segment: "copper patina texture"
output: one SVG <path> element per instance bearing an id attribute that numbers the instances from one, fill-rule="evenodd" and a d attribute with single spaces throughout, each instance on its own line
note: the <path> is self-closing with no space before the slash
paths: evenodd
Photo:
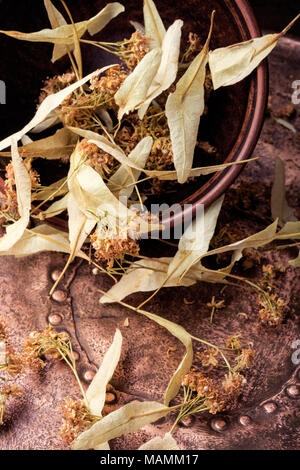
<path id="1" fill-rule="evenodd" d="M 288 268 L 276 281 L 276 288 L 287 304 L 284 323 L 276 329 L 268 329 L 259 324 L 256 294 L 242 291 L 234 287 L 228 287 L 224 292 L 226 308 L 215 313 L 213 329 L 209 322 L 209 309 L 206 305 L 213 295 L 219 296 L 220 286 L 202 283 L 190 288 L 164 289 L 147 305 L 147 309 L 183 325 L 188 331 L 209 341 L 219 343 L 230 334 L 242 333 L 247 340 L 252 341 L 257 353 L 256 365 L 249 374 L 246 389 L 236 408 L 228 414 L 191 416 L 175 430 L 175 437 L 181 449 L 295 449 L 300 445 L 299 425 L 300 371 L 291 359 L 293 342 L 299 338 L 300 273 L 288 265 L 288 260 L 296 256 L 297 250 L 291 249 L 278 252 L 265 252 L 262 256 L 262 263 L 280 261 Z M 78 368 L 81 378 L 88 384 L 112 340 L 116 327 L 121 329 L 124 339 L 121 360 L 112 381 L 107 412 L 131 400 L 161 400 L 168 381 L 182 357 L 184 347 L 162 328 L 148 320 L 116 304 L 100 305 L 98 288 L 105 290 L 112 284 L 109 279 L 92 273 L 92 267 L 86 263 L 76 261 L 68 271 L 59 287 L 54 299 L 48 300 L 49 290 L 66 260 L 65 255 L 45 253 L 23 259 L 1 257 L 0 284 L 0 313 L 10 326 L 12 340 L 18 349 L 31 330 L 44 329 L 49 321 L 59 330 L 70 332 L 78 359 Z M 65 449 L 65 445 L 59 436 L 61 420 L 60 402 L 67 396 L 80 399 L 78 387 L 71 373 L 62 362 L 50 362 L 41 374 L 32 372 L 23 379 L 24 398 L 8 408 L 8 422 L 0 431 L 0 449 Z M 274 122 L 268 116 L 260 140 L 253 155 L 261 158 L 248 165 L 235 183 L 235 187 L 242 182 L 254 185 L 259 181 L 264 191 L 257 198 L 256 214 L 232 213 L 233 224 L 243 224 L 250 234 L 263 228 L 265 214 L 269 211 L 270 202 L 269 198 L 276 155 L 285 161 L 287 177 L 287 197 L 299 219 L 299 187 L 300 183 L 299 140 L 296 134 Z M 292 85 L 300 56 L 300 44 L 285 38 L 270 58 L 270 68 L 272 105 L 275 110 L 291 102 Z M 112 449 L 134 449 L 150 438 L 170 430 L 172 415 L 155 424 L 147 426 L 135 434 L 119 438 L 111 442 Z M 144 294 L 136 294 L 127 300 L 137 306 L 145 298 Z M 293 119 L 293 125 L 300 130 L 300 116 Z M 247 313 L 249 318 L 238 316 L 239 311 Z M 257 273 L 253 269 L 249 275 L 255 277 Z M 126 318 L 130 321 L 127 327 L 123 325 Z M 177 348 L 168 355 L 168 348 Z M 194 303 L 184 303 L 184 298 Z"/>

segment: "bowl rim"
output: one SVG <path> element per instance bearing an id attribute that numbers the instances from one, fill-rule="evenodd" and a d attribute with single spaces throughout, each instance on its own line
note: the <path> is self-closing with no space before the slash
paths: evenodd
<path id="1" fill-rule="evenodd" d="M 237 139 L 233 147 L 227 156 L 225 162 L 241 162 L 249 158 L 257 143 L 264 122 L 264 118 L 268 94 L 268 69 L 267 60 L 264 60 L 252 74 L 250 81 L 250 86 L 245 118 Z M 191 220 L 199 209 L 206 208 L 225 192 L 238 176 L 247 163 L 230 166 L 216 173 L 202 186 L 195 192 L 177 204 L 181 206 L 181 211 L 176 210 L 174 214 L 170 216 L 168 211 L 163 211 L 161 215 L 162 223 L 166 226 L 172 228 L 178 225 L 182 225 L 184 220 Z M 241 33 L 245 35 L 244 40 L 248 40 L 262 35 L 253 11 L 247 0 L 223 0 L 229 10 L 234 16 Z M 65 230 L 65 223 L 56 216 L 45 221 L 50 225 Z M 0 187 L 4 184 L 0 176 Z"/>
<path id="2" fill-rule="evenodd" d="M 245 118 L 237 139 L 233 147 L 226 158 L 225 162 L 241 162 L 249 158 L 255 148 L 263 126 L 268 94 L 268 64 L 266 58 L 252 74 Z M 225 192 L 238 176 L 247 163 L 229 166 L 221 171 L 215 173 L 213 177 L 197 191 L 179 203 L 183 208 L 172 215 L 165 217 L 162 213 L 163 222 L 166 226 L 173 227 L 179 224 L 182 224 L 183 220 L 189 220 L 194 217 L 198 209 L 203 207 L 206 208 Z M 248 36 L 243 40 L 247 40 L 261 36 L 261 31 L 259 27 L 253 11 L 247 0 L 224 0 L 228 8 L 235 16 L 240 23 L 240 29 Z"/>

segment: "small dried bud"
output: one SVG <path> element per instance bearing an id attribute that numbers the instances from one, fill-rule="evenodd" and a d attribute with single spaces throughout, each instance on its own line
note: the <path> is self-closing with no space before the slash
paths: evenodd
<path id="1" fill-rule="evenodd" d="M 206 367 L 212 366 L 213 367 L 218 367 L 219 364 L 217 359 L 216 358 L 218 355 L 218 351 L 215 349 L 209 349 L 199 354 L 199 356 L 201 360 L 203 366 Z"/>
<path id="2" fill-rule="evenodd" d="M 253 365 L 255 356 L 255 352 L 253 349 L 249 348 L 247 349 L 242 349 L 240 355 L 236 357 L 236 360 L 237 364 L 234 369 L 237 370 L 241 370 L 246 369 Z"/>
<path id="3" fill-rule="evenodd" d="M 60 434 L 63 439 L 68 443 L 72 443 L 75 438 L 84 431 L 91 427 L 93 423 L 97 421 L 102 418 L 91 415 L 88 409 L 82 400 L 76 401 L 73 400 L 68 396 L 61 405 L 63 414 L 63 422 L 60 430 Z"/>
<path id="4" fill-rule="evenodd" d="M 100 260 L 106 260 L 109 268 L 113 266 L 115 259 L 119 260 L 123 260 L 126 254 L 132 256 L 137 256 L 139 252 L 139 246 L 137 242 L 129 237 L 130 236 L 117 235 L 112 238 L 108 238 L 97 228 L 91 236 L 91 242 L 92 246 L 95 250 L 95 257 Z"/>
<path id="5" fill-rule="evenodd" d="M 236 372 L 230 376 L 226 376 L 225 380 L 222 382 L 222 386 L 226 393 L 231 396 L 235 397 L 239 395 L 242 387 L 246 382 L 246 380 L 244 376 Z"/>

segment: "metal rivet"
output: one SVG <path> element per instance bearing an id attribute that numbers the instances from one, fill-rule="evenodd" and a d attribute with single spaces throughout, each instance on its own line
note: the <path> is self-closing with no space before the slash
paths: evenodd
<path id="1" fill-rule="evenodd" d="M 96 373 L 94 370 L 90 369 L 89 369 L 84 372 L 83 377 L 86 382 L 91 382 L 93 379 Z"/>
<path id="2" fill-rule="evenodd" d="M 215 418 L 211 423 L 211 425 L 212 429 L 218 432 L 220 432 L 224 431 L 227 427 L 227 422 L 222 418 Z"/>
<path id="3" fill-rule="evenodd" d="M 107 392 L 105 396 L 105 403 L 108 404 L 112 404 L 116 402 L 117 400 L 117 399 L 116 395 L 112 392 Z"/>
<path id="4" fill-rule="evenodd" d="M 61 323 L 63 319 L 61 315 L 56 313 L 52 313 L 54 314 L 50 314 L 48 318 L 49 323 L 53 326 L 55 326 Z"/>
<path id="5" fill-rule="evenodd" d="M 239 417 L 239 423 L 243 426 L 248 426 L 250 425 L 252 420 L 251 419 L 249 416 L 245 415 Z"/>
<path id="6" fill-rule="evenodd" d="M 264 411 L 269 414 L 270 414 L 276 411 L 277 407 L 277 404 L 274 402 L 268 402 L 263 405 Z"/>
<path id="7" fill-rule="evenodd" d="M 185 427 L 191 427 L 193 424 L 195 420 L 195 417 L 192 415 L 190 415 L 182 419 L 179 423 L 180 426 Z"/>
<path id="8" fill-rule="evenodd" d="M 61 273 L 62 272 L 58 269 L 56 269 L 51 273 L 51 277 L 53 281 L 57 281 Z"/>
<path id="9" fill-rule="evenodd" d="M 78 361 L 80 357 L 80 355 L 77 351 L 73 351 L 73 356 L 75 361 Z"/>
<path id="10" fill-rule="evenodd" d="M 52 296 L 53 299 L 58 302 L 64 302 L 66 300 L 67 296 L 66 292 L 65 292 L 61 290 L 55 290 Z"/>
<path id="11" fill-rule="evenodd" d="M 286 388 L 286 392 L 289 397 L 294 398 L 298 398 L 300 395 L 300 387 L 298 385 L 294 384 L 295 385 L 291 385 Z"/>
<path id="12" fill-rule="evenodd" d="M 68 341 L 71 337 L 71 335 L 67 332 L 69 331 L 64 330 L 60 330 L 59 332 L 61 339 L 65 340 L 63 341 Z"/>

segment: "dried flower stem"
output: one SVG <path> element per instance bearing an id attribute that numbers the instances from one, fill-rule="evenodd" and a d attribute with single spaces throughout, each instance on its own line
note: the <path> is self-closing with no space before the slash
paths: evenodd
<path id="1" fill-rule="evenodd" d="M 58 278 L 54 284 L 53 285 L 49 293 L 49 297 L 51 297 L 57 286 L 61 280 L 69 266 L 72 261 L 73 260 L 76 253 L 77 248 L 77 244 L 87 219 L 87 217 L 85 216 L 80 228 L 75 239 L 73 248 L 65 265 Z"/>
<path id="2" fill-rule="evenodd" d="M 193 393 L 191 389 L 184 386 L 183 388 L 184 392 L 184 400 L 181 408 L 176 419 L 173 424 L 169 432 L 172 433 L 179 422 L 189 415 L 194 413 L 203 412 L 209 409 L 205 404 L 204 406 L 205 398 L 200 398 L 198 397 L 192 398 Z"/>
<path id="3" fill-rule="evenodd" d="M 160 318 L 159 316 L 141 309 L 138 307 L 131 306 L 131 305 L 124 302 L 116 299 L 108 293 L 103 291 L 100 289 L 98 289 L 99 292 L 108 297 L 115 302 L 118 303 L 123 306 L 136 312 L 137 313 L 147 316 L 149 318 L 157 317 Z M 232 372 L 232 368 L 229 363 L 226 357 L 220 348 L 206 341 L 196 337 L 187 332 L 191 338 L 215 349 L 219 352 L 223 359 L 228 369 L 230 376 Z"/>
<path id="4" fill-rule="evenodd" d="M 77 60 L 78 69 L 78 73 L 79 79 L 81 79 L 83 75 L 82 68 L 82 58 L 80 46 L 80 43 L 76 28 L 71 14 L 64 0 L 60 0 L 64 8 L 68 15 L 72 25 L 74 34 L 75 43 L 75 49 L 77 45 L 77 50 L 78 54 L 76 58 Z M 69 56 L 70 58 L 70 53 Z"/>
<path id="5" fill-rule="evenodd" d="M 60 350 L 60 353 L 63 358 L 67 364 L 71 369 L 77 381 L 79 386 L 86 406 L 88 406 L 88 403 L 85 391 L 78 375 L 72 347 L 71 341 L 69 341 L 69 343 L 70 353 L 67 349 L 66 351 Z"/>

